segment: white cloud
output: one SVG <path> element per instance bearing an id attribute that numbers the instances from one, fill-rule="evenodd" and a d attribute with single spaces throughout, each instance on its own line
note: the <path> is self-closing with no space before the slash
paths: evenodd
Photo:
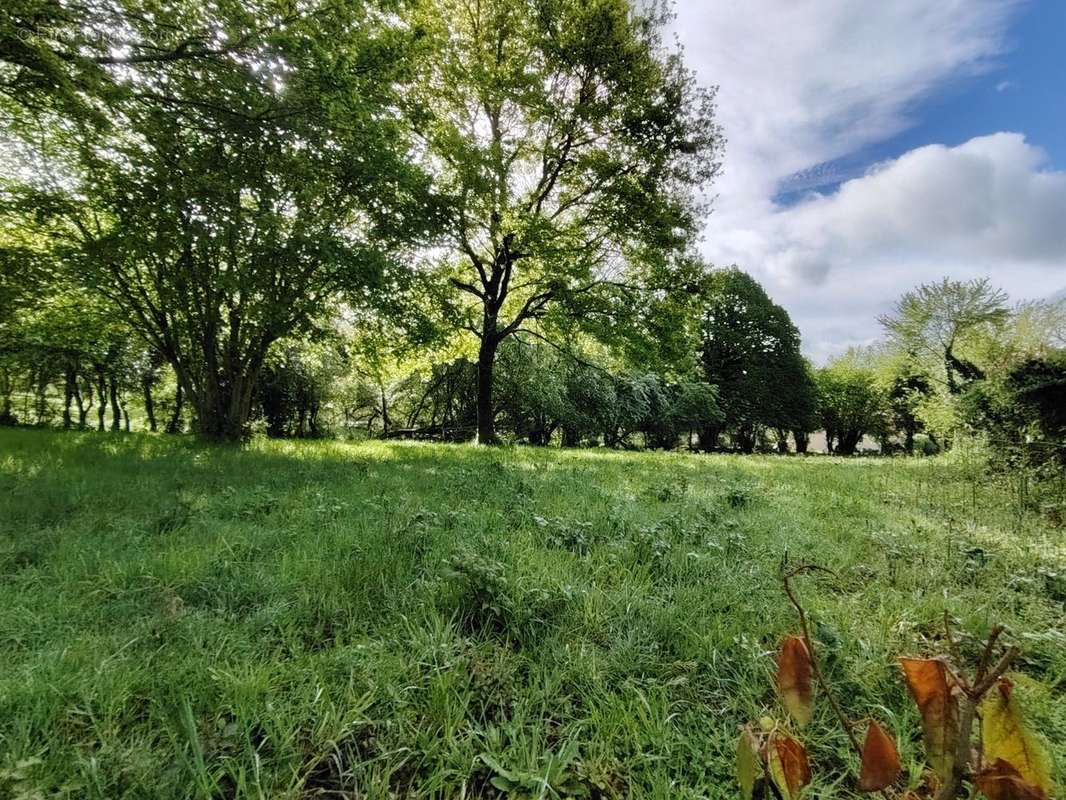
<path id="1" fill-rule="evenodd" d="M 911 125 L 916 103 L 954 79 L 990 70 L 1003 49 L 1007 26 L 1021 3 L 1017 0 L 894 0 L 888 4 L 847 0 L 679 0 L 676 32 L 702 82 L 719 85 L 719 118 L 728 137 L 724 174 L 714 189 L 718 199 L 706 229 L 705 254 L 715 264 L 735 263 L 753 273 L 800 324 L 808 350 L 817 357 L 878 336 L 877 315 L 914 283 L 946 276 L 988 275 L 1018 297 L 1047 295 L 1066 281 L 1066 175 L 1047 169 L 1042 153 L 1015 133 L 980 137 L 957 147 L 925 146 L 858 176 L 846 174 L 835 161 L 897 134 Z M 778 193 L 823 185 L 850 177 L 837 191 L 782 208 L 773 202 Z"/>
<path id="2" fill-rule="evenodd" d="M 749 265 L 776 298 L 796 316 L 812 354 L 820 357 L 849 345 L 867 342 L 878 333 L 875 319 L 904 289 L 947 275 L 966 278 L 987 275 L 1017 298 L 1046 296 L 1066 282 L 1066 172 L 1048 169 L 1043 152 L 1015 133 L 995 133 L 952 147 L 932 145 L 915 149 L 894 160 L 874 166 L 866 175 L 846 182 L 830 195 L 814 194 L 795 205 L 775 210 L 751 222 L 744 231 L 722 235 L 717 248 L 726 261 Z"/>

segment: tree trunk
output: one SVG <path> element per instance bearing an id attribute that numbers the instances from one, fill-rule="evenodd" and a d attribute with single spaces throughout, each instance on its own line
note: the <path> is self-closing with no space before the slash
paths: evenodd
<path id="1" fill-rule="evenodd" d="M 854 454 L 863 435 L 861 431 L 848 430 L 840 432 L 837 450 L 838 454 L 849 456 Z"/>
<path id="2" fill-rule="evenodd" d="M 12 411 L 12 402 L 13 384 L 11 373 L 6 369 L 0 369 L 0 397 L 2 397 L 2 405 L 0 405 L 0 424 L 5 425 L 10 425 L 15 423 L 15 418 Z"/>
<path id="3" fill-rule="evenodd" d="M 744 454 L 750 454 L 754 451 L 758 436 L 758 431 L 754 425 L 746 424 L 738 426 L 736 438 L 736 444 Z"/>
<path id="4" fill-rule="evenodd" d="M 78 412 L 78 428 L 83 430 L 86 426 L 86 420 L 88 412 L 92 405 L 91 382 L 86 384 L 89 394 L 89 401 L 88 405 L 84 402 L 79 384 L 76 375 L 73 386 L 73 396 Z"/>
<path id="5" fill-rule="evenodd" d="M 43 368 L 38 371 L 35 384 L 34 399 L 36 420 L 35 424 L 39 426 L 44 425 L 48 416 L 48 405 L 47 396 L 49 383 L 46 371 Z"/>
<path id="6" fill-rule="evenodd" d="M 117 380 L 112 376 L 109 382 L 108 389 L 108 393 L 112 414 L 112 419 L 111 430 L 114 432 L 120 431 L 122 427 L 121 417 L 122 418 L 121 410 L 118 398 L 118 391 Z"/>
<path id="7" fill-rule="evenodd" d="M 182 416 L 184 401 L 184 396 L 182 387 L 179 381 L 177 386 L 173 411 L 168 421 L 165 429 L 167 434 L 175 434 L 180 432 L 182 428 Z"/>
<path id="8" fill-rule="evenodd" d="M 793 435 L 795 442 L 796 450 L 797 454 L 806 454 L 808 451 L 810 436 L 807 431 L 794 430 Z"/>
<path id="9" fill-rule="evenodd" d="M 381 404 L 381 409 L 383 432 L 383 436 L 387 437 L 390 429 L 390 421 L 388 409 L 388 403 L 384 387 L 383 385 L 379 384 Z"/>
<path id="10" fill-rule="evenodd" d="M 720 434 L 720 430 L 719 426 L 709 425 L 701 428 L 698 433 L 699 445 L 699 449 L 704 452 L 713 452 L 717 447 L 718 439 Z"/>
<path id="11" fill-rule="evenodd" d="M 481 444 L 497 444 L 498 440 L 495 430 L 495 413 L 493 397 L 493 374 L 495 357 L 499 342 L 496 337 L 494 320 L 486 319 L 486 325 L 482 337 L 478 355 L 477 396 L 477 441 Z"/>
<path id="12" fill-rule="evenodd" d="M 105 371 L 102 365 L 95 366 L 97 380 L 98 408 L 97 406 L 98 423 L 98 431 L 103 432 L 106 428 L 106 422 L 107 384 Z"/>
<path id="13" fill-rule="evenodd" d="M 783 429 L 776 429 L 777 439 L 777 450 L 779 454 L 788 454 L 789 450 L 788 443 L 788 431 Z"/>
<path id="14" fill-rule="evenodd" d="M 71 412 L 71 408 L 75 394 L 77 390 L 76 383 L 76 373 L 73 366 L 68 365 L 65 370 L 64 402 L 63 417 L 63 425 L 64 429 L 69 430 L 72 426 L 73 422 Z"/>
<path id="15" fill-rule="evenodd" d="M 197 432 L 205 438 L 222 442 L 237 442 L 243 439 L 246 433 L 246 425 L 250 412 L 254 388 L 266 349 L 252 356 L 243 368 L 239 365 L 225 373 L 209 371 L 201 386 L 188 385 L 187 389 L 196 411 Z"/>
<path id="16" fill-rule="evenodd" d="M 145 375 L 142 379 L 142 387 L 145 411 L 148 421 L 150 432 L 157 432 L 157 423 L 154 408 L 154 401 L 152 391 L 153 377 Z"/>

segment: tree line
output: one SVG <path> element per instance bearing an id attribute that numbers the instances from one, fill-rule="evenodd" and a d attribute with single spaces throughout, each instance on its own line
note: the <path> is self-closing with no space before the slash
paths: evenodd
<path id="1" fill-rule="evenodd" d="M 663 41 L 668 6 L 624 0 L 353 0 L 303 7 L 286 2 L 147 3 L 125 0 L 67 5 L 28 0 L 0 11 L 0 122 L 5 145 L 0 193 L 0 421 L 81 428 L 192 431 L 214 440 L 238 440 L 258 428 L 275 437 L 353 433 L 488 442 L 806 452 L 812 431 L 824 430 L 830 450 L 850 455 L 871 435 L 887 450 L 943 449 L 964 429 L 1015 441 L 1062 439 L 1062 307 L 1052 303 L 1012 307 L 986 281 L 933 283 L 905 296 L 885 322 L 885 341 L 815 368 L 802 357 L 798 330 L 753 278 L 736 268 L 712 269 L 695 254 L 708 189 L 720 170 L 724 141 L 715 119 L 714 89 L 699 86 L 679 51 Z"/>

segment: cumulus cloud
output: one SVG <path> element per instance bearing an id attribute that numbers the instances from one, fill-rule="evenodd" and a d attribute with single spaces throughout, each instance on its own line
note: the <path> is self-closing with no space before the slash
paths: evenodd
<path id="1" fill-rule="evenodd" d="M 1017 133 L 994 133 L 957 146 L 929 145 L 867 169 L 861 162 L 862 149 L 891 138 L 912 125 L 919 102 L 954 80 L 992 70 L 1004 48 L 1007 27 L 1021 3 L 1014 0 L 894 0 L 890 3 L 857 3 L 852 0 L 747 0 L 743 3 L 679 0 L 676 32 L 702 82 L 719 85 L 719 117 L 728 139 L 724 175 L 715 187 L 716 207 L 706 227 L 704 254 L 715 264 L 735 263 L 753 273 L 800 324 L 808 351 L 817 358 L 878 336 L 877 318 L 900 294 L 921 281 L 987 274 L 1018 298 L 1046 296 L 1066 283 L 1066 175 L 1049 167 L 1042 152 Z M 791 205 L 779 205 L 774 198 L 839 184 L 827 194 L 811 193 Z"/>
<path id="2" fill-rule="evenodd" d="M 1048 168 L 1045 154 L 1018 133 L 998 133 L 973 139 L 958 146 L 928 145 L 873 167 L 861 177 L 847 181 L 831 194 L 817 194 L 751 221 L 744 230 L 723 235 L 718 247 L 725 261 L 750 264 L 777 297 L 799 316 L 813 352 L 821 354 L 870 339 L 877 332 L 872 320 L 906 288 L 947 275 L 966 277 L 989 275 L 1015 297 L 1044 297 L 1066 281 L 1066 173 Z"/>
<path id="3" fill-rule="evenodd" d="M 957 147 L 931 145 L 912 150 L 896 160 L 875 166 L 866 176 L 843 183 L 835 193 L 812 198 L 774 216 L 781 218 L 785 237 L 820 243 L 830 261 L 888 253 L 900 257 L 927 256 L 939 260 L 977 262 L 992 267 L 1004 261 L 1046 262 L 1062 266 L 1066 251 L 1066 173 L 1044 169 L 1047 156 L 1016 133 L 999 133 L 973 139 Z"/>

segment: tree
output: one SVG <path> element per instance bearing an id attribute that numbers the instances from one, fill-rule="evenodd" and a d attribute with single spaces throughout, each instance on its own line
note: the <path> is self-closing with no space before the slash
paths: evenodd
<path id="1" fill-rule="evenodd" d="M 441 270 L 450 288 L 449 311 L 456 324 L 478 337 L 478 440 L 487 444 L 496 440 L 493 374 L 497 351 L 505 339 L 553 313 L 591 320 L 610 316 L 632 306 L 626 297 L 641 288 L 635 265 L 667 265 L 686 247 L 695 228 L 696 190 L 717 174 L 721 138 L 712 118 L 712 92 L 696 88 L 678 53 L 666 53 L 659 39 L 666 14 L 656 3 L 636 8 L 627 0 L 483 0 L 424 0 L 414 17 L 425 47 L 417 89 L 410 98 L 411 119 L 425 143 L 425 162 L 436 173 L 440 187 L 452 200 L 449 227 L 452 250 Z"/>
<path id="2" fill-rule="evenodd" d="M 209 438 L 233 440 L 244 434 L 256 382 L 272 344 L 283 336 L 299 336 L 341 290 L 356 304 L 390 292 L 400 279 L 389 272 L 388 252 L 423 236 L 434 222 L 423 174 L 410 165 L 404 129 L 394 105 L 406 32 L 395 19 L 359 2 L 326 8 L 259 37 L 253 52 L 201 59 L 144 59 L 125 64 L 124 94 L 111 105 L 121 132 L 63 131 L 76 157 L 71 176 L 24 198 L 22 209 L 54 219 L 52 231 L 86 283 L 118 304 L 140 335 L 170 363 L 194 412 L 198 431 Z M 200 24 L 216 37 L 250 24 L 242 5 L 207 6 Z M 259 22 L 286 16 L 289 5 L 281 1 L 253 8 Z"/>
<path id="3" fill-rule="evenodd" d="M 207 6 L 189 3 L 155 3 L 142 0 L 85 0 L 76 4 L 49 0 L 8 0 L 0 11 L 0 100 L 10 111 L 34 114 L 49 110 L 102 127 L 110 125 L 109 107 L 126 93 L 128 70 L 137 66 L 257 58 L 264 38 L 315 16 L 317 12 L 269 2 L 258 5 L 224 0 Z"/>
<path id="4" fill-rule="evenodd" d="M 649 410 L 648 418 L 643 427 L 645 442 L 648 446 L 664 449 L 672 449 L 677 446 L 679 438 L 686 435 L 691 439 L 692 434 L 721 422 L 723 415 L 718 405 L 716 388 L 706 383 L 694 381 L 685 381 L 665 386 L 659 398 L 659 403 Z"/>
<path id="5" fill-rule="evenodd" d="M 883 432 L 886 441 L 882 442 L 883 447 L 888 445 L 887 439 L 897 433 L 903 436 L 902 448 L 908 455 L 914 452 L 915 436 L 925 428 L 922 413 L 923 406 L 935 398 L 933 385 L 920 360 L 914 353 L 902 351 L 890 343 L 883 343 L 868 349 L 868 359 L 876 377 L 878 386 L 884 394 L 887 404 L 888 414 Z"/>
<path id="6" fill-rule="evenodd" d="M 817 372 L 818 402 L 823 425 L 830 451 L 843 455 L 852 455 L 865 435 L 869 433 L 878 434 L 884 425 L 885 401 L 883 393 L 879 388 L 873 370 L 863 364 L 863 355 L 854 349 Z"/>
<path id="7" fill-rule="evenodd" d="M 568 415 L 567 378 L 569 363 L 565 356 L 541 343 L 527 343 L 513 336 L 500 348 L 498 368 L 494 373 L 496 405 L 504 422 L 518 437 L 536 445 L 548 445 L 556 431 Z"/>
<path id="8" fill-rule="evenodd" d="M 346 366 L 346 359 L 335 336 L 317 335 L 313 341 L 301 340 L 281 340 L 267 357 L 261 377 L 256 386 L 254 413 L 261 414 L 266 423 L 266 434 L 272 437 L 318 438 L 327 431 L 321 413 Z"/>
<path id="9" fill-rule="evenodd" d="M 1007 319 L 1006 294 L 992 286 L 987 279 L 955 281 L 946 278 L 937 283 L 923 285 L 903 295 L 891 314 L 879 318 L 894 345 L 902 352 L 911 353 L 927 362 L 930 373 L 940 375 L 950 394 L 959 395 L 964 383 L 984 377 L 979 367 L 959 354 L 958 349 L 965 336 L 980 329 L 997 326 Z"/>
<path id="10" fill-rule="evenodd" d="M 1014 396 L 1018 405 L 1028 416 L 1043 435 L 1060 443 L 1066 442 L 1066 349 L 1061 349 L 1050 354 L 1045 359 L 1031 359 L 1017 365 L 1011 372 L 1006 382 L 1007 388 Z"/>
<path id="11" fill-rule="evenodd" d="M 814 412 L 815 395 L 813 383 L 801 354 L 799 334 L 785 310 L 773 303 L 759 284 L 750 276 L 736 268 L 712 271 L 706 278 L 700 291 L 700 356 L 705 381 L 718 387 L 718 400 L 724 415 L 720 425 L 710 425 L 700 433 L 701 447 L 706 450 L 714 449 L 723 428 L 728 429 L 739 447 L 747 453 L 753 450 L 763 427 L 774 427 L 786 431 L 808 429 Z"/>

